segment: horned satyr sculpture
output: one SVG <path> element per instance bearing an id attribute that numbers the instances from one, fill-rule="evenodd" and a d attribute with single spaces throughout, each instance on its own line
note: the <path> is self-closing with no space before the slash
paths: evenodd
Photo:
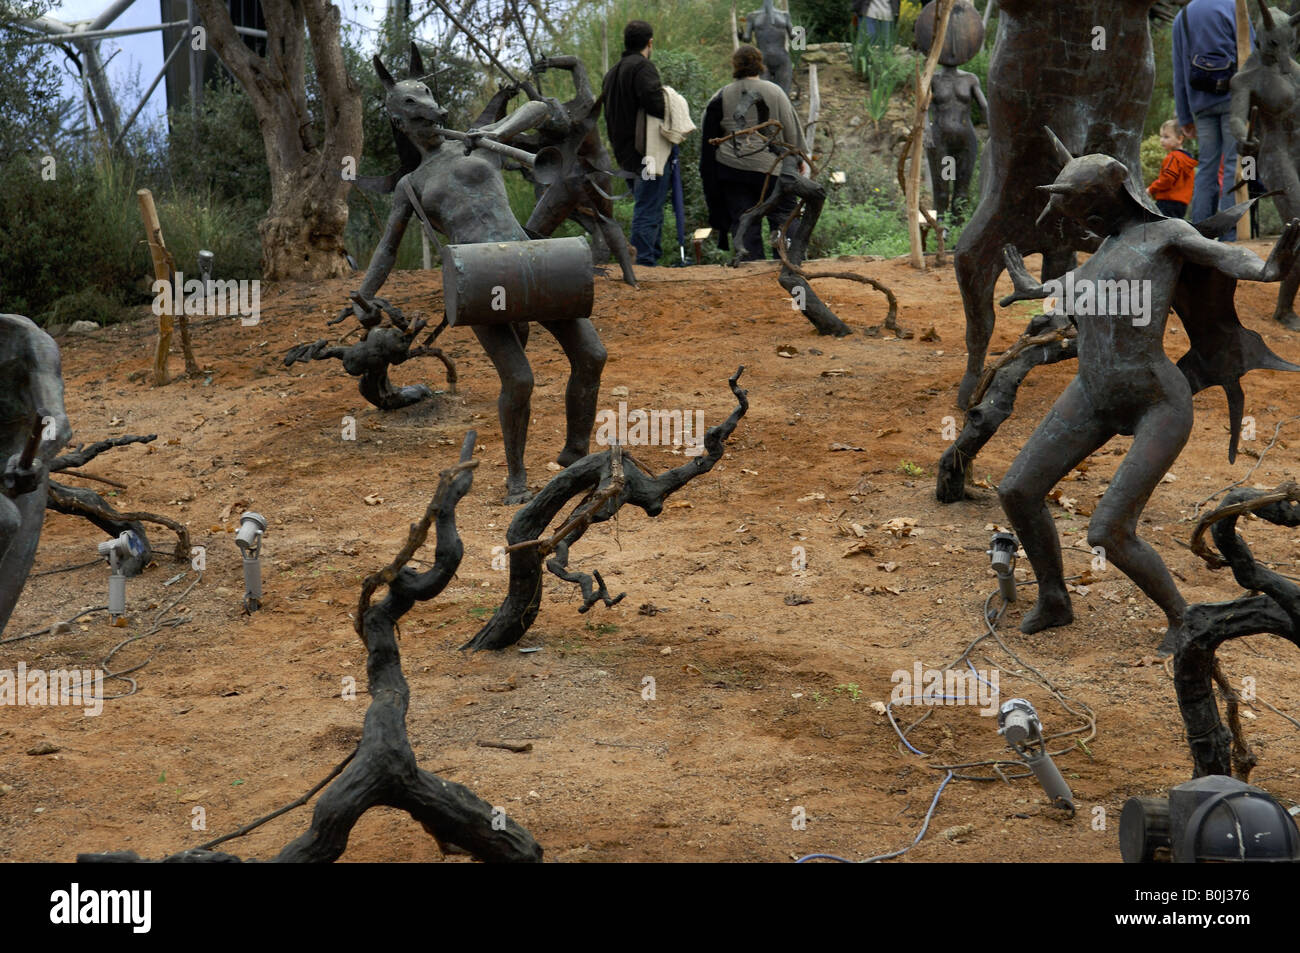
<path id="1" fill-rule="evenodd" d="M 1274 192 L 1273 199 L 1283 222 L 1300 215 L 1300 176 L 1296 173 L 1300 159 L 1300 66 L 1292 57 L 1296 42 L 1296 24 L 1300 22 L 1300 13 L 1292 15 L 1259 2 L 1261 26 L 1256 35 L 1257 49 L 1231 81 L 1231 128 L 1244 163 L 1255 163 L 1254 176 L 1247 165 L 1242 165 L 1246 178 L 1258 178 L 1266 188 Z M 1300 269 L 1296 269 L 1282 279 L 1273 318 L 1293 330 L 1300 330 L 1300 318 L 1294 310 L 1295 297 L 1300 286 Z"/>
<path id="2" fill-rule="evenodd" d="M 990 138 L 984 150 L 980 204 L 963 231 L 953 257 L 966 315 L 967 367 L 958 392 L 958 404 L 965 409 L 979 379 L 995 321 L 993 298 L 995 283 L 1003 270 L 1002 247 L 1015 241 L 1024 253 L 1042 252 L 1044 279 L 1061 276 L 1072 266 L 1074 246 L 1063 219 L 1037 224 L 1041 201 L 1034 187 L 1052 181 L 1056 173 L 1052 151 L 1043 148 L 1041 126 L 1048 121 L 1072 152 L 1114 155 L 1128 169 L 1136 187 L 1140 182 L 1139 145 L 1154 78 L 1154 62 L 1147 17 L 1154 0 L 998 0 L 998 36 L 990 64 L 987 95 Z"/>
<path id="3" fill-rule="evenodd" d="M 46 505 L 49 464 L 69 438 L 70 430 L 64 411 L 60 353 L 54 341 L 26 317 L 0 313 L 0 461 L 4 461 L 3 477 L 0 481 L 0 632 L 4 629 L 28 577 L 40 537 Z"/>
<path id="4" fill-rule="evenodd" d="M 1061 171 L 1052 184 L 1038 187 L 1051 195 L 1039 222 L 1063 217 L 1099 240 L 1093 257 L 1058 280 L 1040 284 L 1030 277 L 1015 246 L 1007 246 L 1004 257 L 1016 290 L 1001 303 L 1053 297 L 1052 310 L 1070 314 L 1078 327 L 1078 372 L 1022 449 L 998 487 L 1001 501 L 1032 563 L 1037 579 L 1038 602 L 1022 619 L 1021 630 L 1027 633 L 1072 622 L 1073 614 L 1063 575 L 1060 540 L 1045 501 L 1054 484 L 1117 434 L 1132 435 L 1133 443 L 1093 513 L 1088 532 L 1089 546 L 1102 547 L 1106 558 L 1132 579 L 1166 614 L 1169 627 L 1160 649 L 1169 653 L 1179 645 L 1186 606 L 1158 553 L 1135 534 L 1146 501 L 1186 444 L 1193 421 L 1192 394 L 1213 382 L 1238 387 L 1235 378 L 1254 367 L 1300 370 L 1272 354 L 1256 334 L 1241 327 L 1234 316 L 1195 314 L 1184 320 L 1193 349 L 1175 366 L 1164 353 L 1164 329 L 1181 273 L 1218 274 L 1234 279 L 1277 282 L 1295 263 L 1300 242 L 1300 221 L 1291 221 L 1266 263 L 1245 248 L 1208 239 L 1184 220 L 1164 218 L 1133 182 L 1127 166 L 1114 157 L 1093 154 L 1075 158 L 1049 132 L 1050 152 Z M 1233 419 L 1233 449 L 1240 419 Z"/>
<path id="5" fill-rule="evenodd" d="M 386 91 L 386 106 L 399 141 L 419 154 L 418 166 L 397 181 L 391 215 L 358 294 L 365 300 L 373 300 L 392 267 L 405 229 L 413 214 L 449 238 L 454 245 L 527 242 L 529 237 L 511 212 L 497 153 L 476 147 L 489 138 L 503 144 L 546 120 L 547 104 L 531 101 L 502 120 L 471 131 L 465 142 L 441 127 L 446 115 L 420 77 L 426 74 L 418 51 L 412 44 L 409 77 L 397 82 L 376 55 L 373 62 Z M 468 321 L 502 381 L 498 407 L 507 465 L 507 503 L 525 502 L 529 497 L 524 461 L 533 377 L 525 352 L 529 318 L 534 316 L 561 345 L 571 367 L 565 395 L 567 438 L 556 460 L 564 467 L 587 455 L 606 352 L 589 317 L 591 300 L 573 302 L 572 317 L 561 320 L 565 302 L 549 300 L 545 288 L 528 288 L 512 294 L 503 285 L 502 306 L 511 315 L 531 301 L 547 301 L 549 313 L 522 314 L 512 322 L 478 323 Z M 444 249 L 444 266 L 457 256 Z M 586 284 L 590 288 L 590 259 L 587 255 Z M 358 308 L 357 318 L 364 322 L 367 316 Z M 511 256 L 520 262 L 528 256 Z"/>

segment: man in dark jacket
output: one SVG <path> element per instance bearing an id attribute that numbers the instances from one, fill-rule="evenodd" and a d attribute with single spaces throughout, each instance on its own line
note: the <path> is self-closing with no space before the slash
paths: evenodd
<path id="1" fill-rule="evenodd" d="M 665 118 L 665 98 L 658 71 L 650 60 L 653 44 L 653 30 L 646 21 L 632 20 L 624 28 L 624 51 L 621 59 L 603 78 L 603 93 L 607 132 L 616 159 L 623 171 L 634 175 L 633 188 L 635 199 L 630 240 L 636 251 L 638 265 L 656 265 L 662 254 L 660 237 L 669 178 L 663 169 L 648 168 L 645 156 L 645 117 Z"/>
<path id="2" fill-rule="evenodd" d="M 1227 82 L 1233 72 L 1242 65 L 1236 63 L 1236 37 L 1235 0 L 1192 0 L 1175 18 L 1172 33 L 1173 81 L 1177 118 L 1183 134 L 1198 139 L 1199 156 L 1189 220 L 1197 222 L 1233 205 L 1239 198 L 1230 192 L 1236 173 L 1237 146 L 1229 127 L 1231 98 Z M 1235 240 L 1235 229 L 1223 235 L 1224 240 Z M 1221 191 L 1219 181 L 1221 161 L 1224 185 Z"/>

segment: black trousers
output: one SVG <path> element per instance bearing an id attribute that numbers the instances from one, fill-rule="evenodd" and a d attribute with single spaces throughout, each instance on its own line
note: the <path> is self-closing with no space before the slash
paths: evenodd
<path id="1" fill-rule="evenodd" d="M 1156 202 L 1157 207 L 1164 215 L 1174 218 L 1185 218 L 1188 206 L 1186 203 L 1179 202 L 1167 199 L 1158 199 Z"/>
<path id="2" fill-rule="evenodd" d="M 765 260 L 766 255 L 762 240 L 762 217 L 755 217 L 744 235 L 738 235 L 736 230 L 741 216 L 758 202 L 762 194 L 765 177 L 763 173 L 729 168 L 719 164 L 718 175 L 731 224 L 733 240 L 743 245 L 746 251 L 743 261 Z M 786 193 L 766 215 L 773 237 L 798 205 L 798 197 L 791 193 Z M 778 184 L 778 177 L 773 175 L 769 183 L 769 197 Z M 797 218 L 790 226 L 791 233 L 798 224 Z M 773 257 L 780 257 L 775 251 Z"/>

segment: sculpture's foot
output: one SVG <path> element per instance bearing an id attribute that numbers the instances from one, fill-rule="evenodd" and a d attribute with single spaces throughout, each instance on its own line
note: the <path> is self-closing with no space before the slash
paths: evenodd
<path id="1" fill-rule="evenodd" d="M 529 502 L 536 495 L 526 487 L 521 490 L 508 490 L 503 504 L 508 506 L 522 504 Z"/>
<path id="2" fill-rule="evenodd" d="M 1181 645 L 1185 637 L 1185 628 L 1181 622 L 1170 624 L 1157 650 L 1157 657 L 1164 658 L 1174 654 Z"/>
<path id="3" fill-rule="evenodd" d="M 1023 616 L 1020 629 L 1024 634 L 1031 634 L 1046 629 L 1070 624 L 1074 618 L 1071 604 L 1068 594 L 1053 596 L 1042 593 L 1032 609 Z"/>
<path id="4" fill-rule="evenodd" d="M 393 389 L 379 404 L 381 410 L 394 410 L 407 407 L 434 396 L 433 390 L 424 385 L 409 385 Z"/>
<path id="5" fill-rule="evenodd" d="M 1276 321 L 1288 329 L 1294 331 L 1300 331 L 1300 317 L 1293 309 L 1289 309 L 1286 313 L 1274 316 Z"/>
<path id="6" fill-rule="evenodd" d="M 558 455 L 555 462 L 564 468 L 585 457 L 587 453 L 586 449 L 581 450 L 565 447 Z"/>

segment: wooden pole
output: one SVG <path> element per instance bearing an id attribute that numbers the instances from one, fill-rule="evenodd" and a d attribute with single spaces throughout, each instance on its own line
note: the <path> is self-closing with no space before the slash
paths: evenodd
<path id="1" fill-rule="evenodd" d="M 738 49 L 740 45 L 736 4 L 732 1 L 730 14 L 731 32 L 731 36 L 733 47 L 733 52 Z"/>
<path id="2" fill-rule="evenodd" d="M 1235 18 L 1236 22 L 1237 57 L 1237 67 L 1239 71 L 1245 67 L 1246 61 L 1250 55 L 1250 20 L 1247 8 L 1247 0 L 1236 0 Z M 1229 188 L 1242 180 L 1243 162 L 1239 151 L 1231 185 L 1224 184 Z M 1243 200 L 1249 197 L 1249 188 L 1247 188 L 1244 195 L 1233 197 Z M 1238 221 L 1248 221 L 1248 212 Z M 1239 233 L 1238 238 L 1242 237 Z"/>
<path id="3" fill-rule="evenodd" d="M 152 194 L 149 189 L 139 189 L 137 195 L 146 232 L 156 280 L 171 282 L 171 271 L 161 231 L 161 227 Z M 167 361 L 173 330 L 172 306 L 175 300 L 175 289 L 170 289 L 169 301 L 158 316 L 159 331 L 154 363 L 154 386 L 162 386 L 169 383 Z"/>
<path id="4" fill-rule="evenodd" d="M 914 118 L 909 145 L 909 165 L 906 183 L 906 202 L 912 265 L 919 270 L 926 270 L 920 223 L 920 202 L 921 168 L 924 160 L 922 141 L 930 100 L 931 81 L 945 41 L 950 15 L 957 0 L 938 0 L 934 33 L 930 50 L 926 57 L 924 69 L 918 72 Z"/>
<path id="5" fill-rule="evenodd" d="M 819 117 L 821 103 L 819 86 L 818 69 L 816 64 L 809 64 L 808 69 L 809 99 L 807 124 L 805 130 L 805 137 L 810 155 L 814 154 L 815 124 Z"/>

